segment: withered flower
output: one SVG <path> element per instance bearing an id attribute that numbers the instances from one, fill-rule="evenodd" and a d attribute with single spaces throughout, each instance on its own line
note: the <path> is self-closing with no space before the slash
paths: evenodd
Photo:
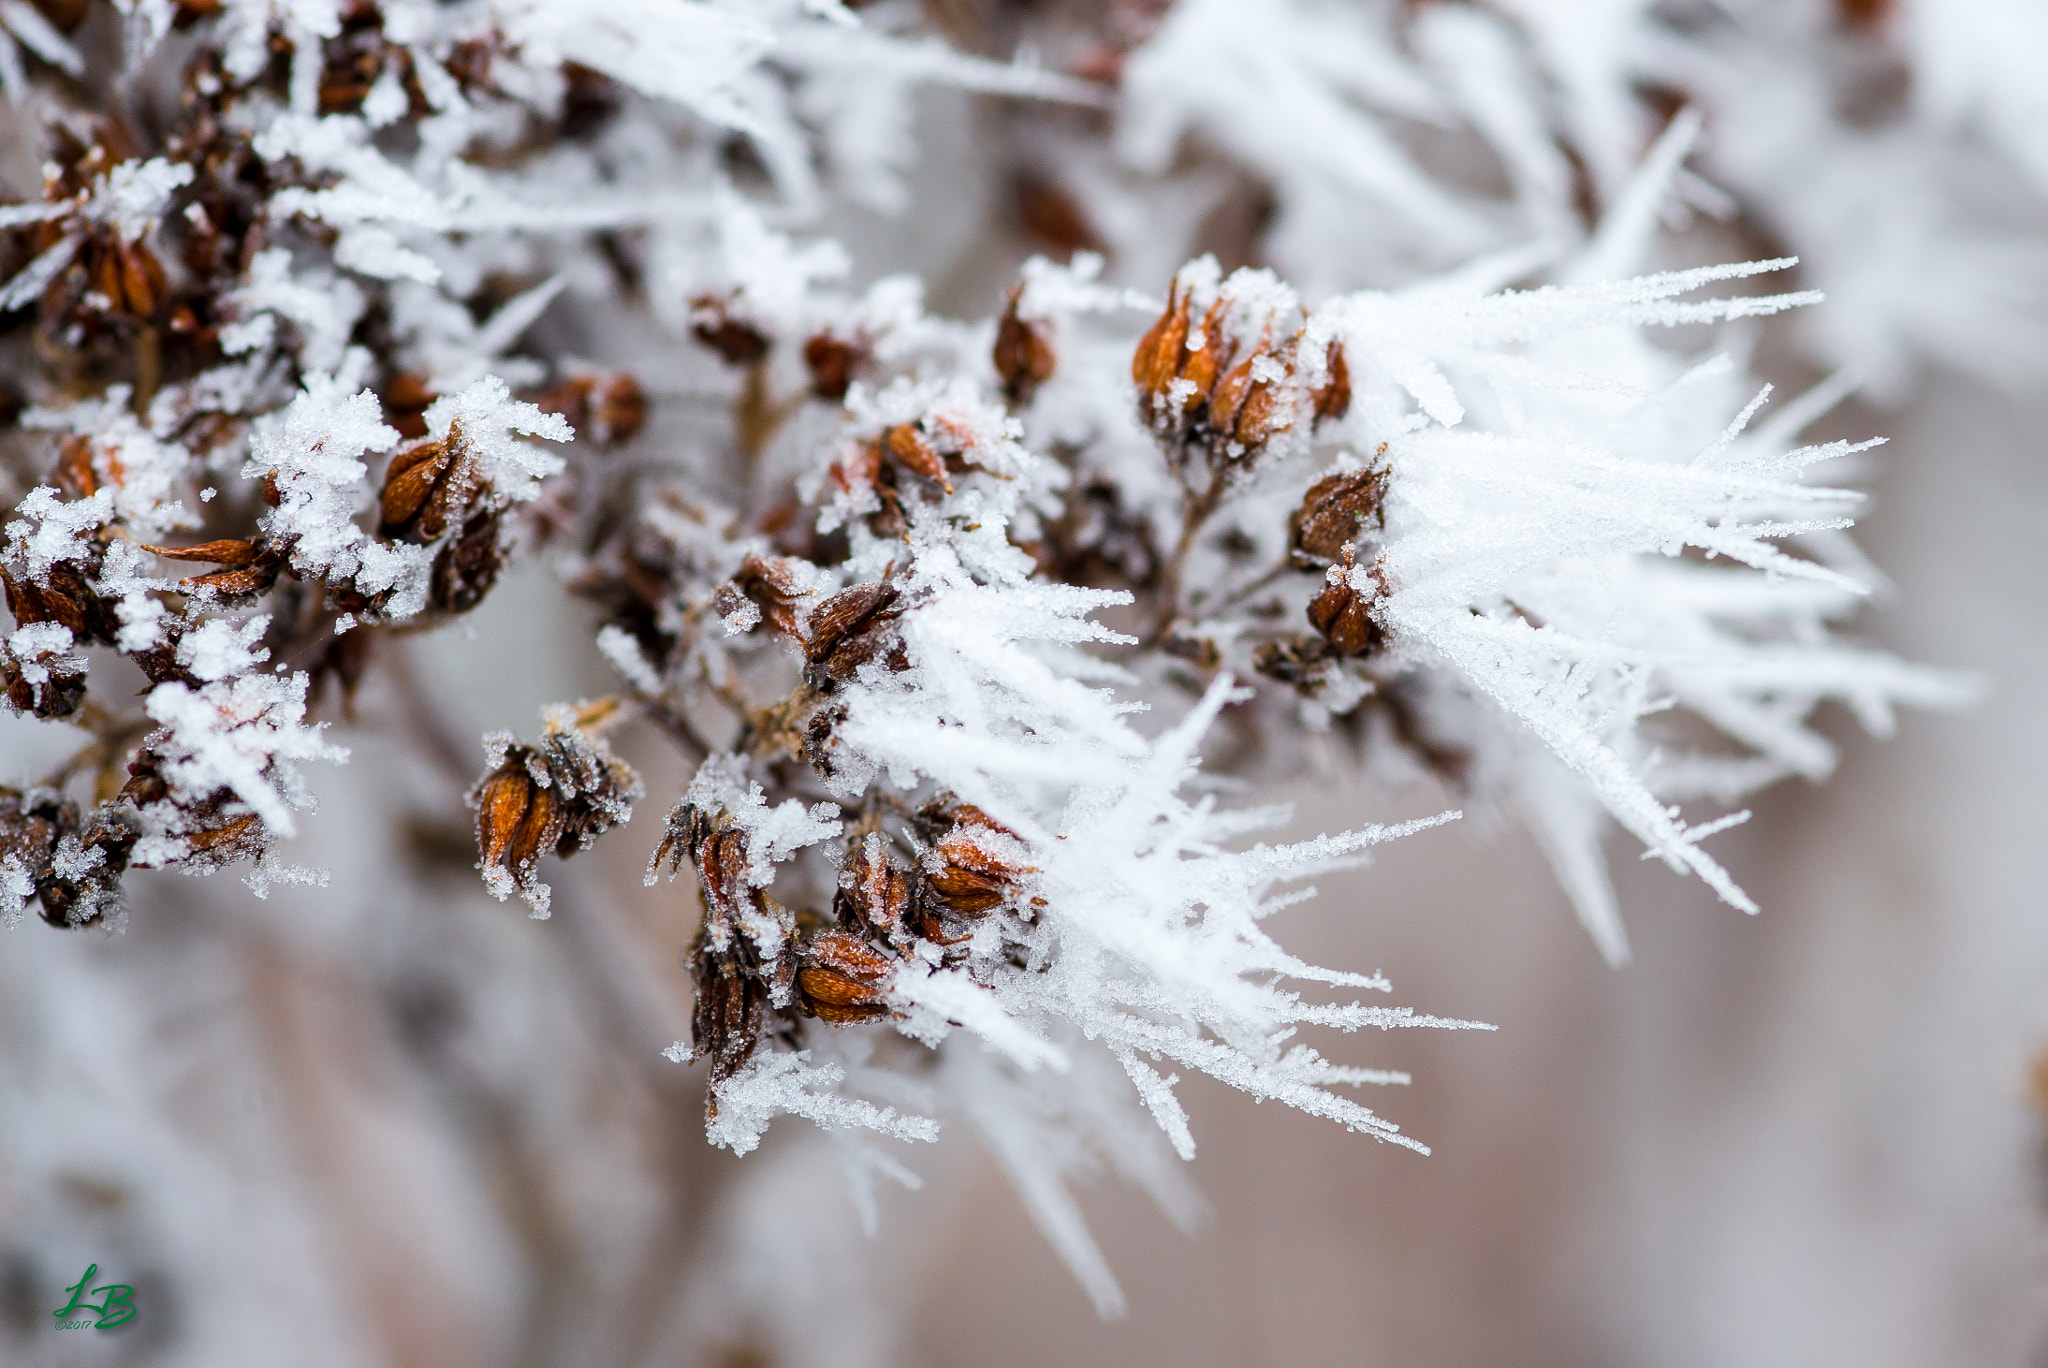
<path id="1" fill-rule="evenodd" d="M 854 934 L 844 930 L 828 929 L 815 934 L 801 950 L 796 978 L 799 1009 L 834 1025 L 850 1025 L 885 1018 L 891 1014 L 888 999 L 891 982 L 900 961 Z"/>
<path id="2" fill-rule="evenodd" d="M 892 583 L 882 581 L 859 584 L 830 597 L 813 609 L 808 618 L 807 676 L 820 692 L 831 692 L 854 678 L 862 665 L 886 654 L 886 663 L 895 671 L 909 668 L 896 623 L 903 613 L 899 592 Z"/>
<path id="3" fill-rule="evenodd" d="M 1017 285 L 1009 290 L 1004 311 L 999 319 L 992 351 L 992 360 L 1005 395 L 1013 406 L 1027 405 L 1036 391 L 1055 371 L 1057 359 L 1052 343 L 1051 329 L 1043 320 L 1024 318 L 1018 311 L 1024 287 Z"/>
<path id="4" fill-rule="evenodd" d="M 643 792 L 638 776 L 593 733 L 608 716 L 579 719 L 565 711 L 550 716 L 538 747 L 519 744 L 502 734 L 494 741 L 498 765 L 472 789 L 467 799 L 477 813 L 477 842 L 486 886 L 502 901 L 516 889 L 539 917 L 547 914 L 550 892 L 537 873 L 538 858 L 549 851 L 564 859 L 589 846 L 612 826 L 630 820 L 633 801 Z"/>
<path id="5" fill-rule="evenodd" d="M 1341 548 L 1340 558 L 1327 572 L 1325 586 L 1307 607 L 1307 615 L 1311 623 L 1339 655 L 1354 656 L 1372 651 L 1384 643 L 1385 633 L 1372 613 L 1385 590 L 1376 570 L 1370 574 L 1379 590 L 1368 596 L 1354 586 L 1352 573 L 1355 562 L 1355 547 L 1348 543 Z"/>
<path id="6" fill-rule="evenodd" d="M 1344 546 L 1357 540 L 1364 521 L 1381 516 L 1385 482 L 1384 470 L 1343 470 L 1324 477 L 1309 488 L 1297 510 L 1290 517 L 1291 551 L 1296 562 L 1324 566 L 1341 558 Z"/>

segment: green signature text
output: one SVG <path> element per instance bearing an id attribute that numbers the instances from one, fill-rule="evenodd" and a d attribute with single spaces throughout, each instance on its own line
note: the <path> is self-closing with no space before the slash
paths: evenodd
<path id="1" fill-rule="evenodd" d="M 67 1290 L 72 1296 L 67 1304 L 53 1313 L 59 1329 L 110 1328 L 123 1324 L 135 1317 L 137 1310 L 130 1299 L 135 1289 L 129 1285 L 114 1283 L 91 1288 L 93 1295 L 105 1294 L 97 1304 L 86 1300 L 86 1289 L 99 1273 L 99 1266 L 94 1262 L 78 1282 Z"/>

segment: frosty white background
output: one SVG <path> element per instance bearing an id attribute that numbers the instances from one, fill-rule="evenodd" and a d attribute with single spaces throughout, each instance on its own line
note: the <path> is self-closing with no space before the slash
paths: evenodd
<path id="1" fill-rule="evenodd" d="M 0 11 L 5 636 L 0 656 L 0 1327 L 8 1362 L 60 1364 L 2027 1363 L 2036 1359 L 2048 942 L 2039 917 L 2043 521 L 2037 381 L 2048 361 L 2048 8 L 2027 0 L 1114 0 L 462 0 L 5 0 Z M 59 1331 L 51 1314 L 88 1266 L 135 1290 L 131 1322 Z"/>

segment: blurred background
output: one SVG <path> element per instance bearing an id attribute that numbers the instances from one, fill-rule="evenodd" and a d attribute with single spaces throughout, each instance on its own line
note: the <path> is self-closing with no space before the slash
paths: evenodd
<path id="1" fill-rule="evenodd" d="M 2032 355 L 2007 346 L 1996 270 L 1981 330 L 1946 312 L 1917 333 L 1899 324 L 1942 237 L 1935 227 L 1836 289 L 1852 321 L 1818 342 L 1792 321 L 1756 333 L 1760 370 L 1796 390 L 1848 359 L 1863 360 L 1885 404 L 1842 407 L 1814 436 L 1890 435 L 1862 470 L 1873 500 L 1858 537 L 1895 585 L 1861 620 L 1865 634 L 1906 657 L 1983 673 L 1987 700 L 1962 716 L 1910 716 L 1886 743 L 1832 718 L 1845 759 L 1829 785 L 1781 784 L 1715 850 L 1764 908 L 1752 919 L 1611 842 L 1635 963 L 1607 969 L 1524 832 L 1485 817 L 1401 841 L 1279 919 L 1277 937 L 1310 961 L 1386 972 L 1404 1005 L 1499 1024 L 1496 1034 L 1408 1032 L 1343 1042 L 1347 1061 L 1411 1071 L 1414 1084 L 1373 1104 L 1434 1150 L 1423 1158 L 1197 1081 L 1186 1086 L 1208 1219 L 1184 1236 L 1137 1193 L 1103 1182 L 1087 1210 L 1131 1303 L 1125 1320 L 1101 1322 L 977 1146 L 947 1142 L 916 1155 L 922 1191 L 885 1193 L 877 1236 L 864 1236 L 825 1138 L 785 1121 L 744 1160 L 703 1144 L 701 1072 L 658 1053 L 690 1032 L 685 946 L 697 912 L 688 884 L 642 887 L 655 821 L 686 780 L 649 733 L 617 736 L 649 791 L 635 827 L 557 870 L 554 918 L 536 923 L 483 893 L 463 793 L 479 770 L 484 730 L 530 730 L 540 705 L 613 688 L 581 617 L 539 570 L 505 584 L 470 621 L 391 654 L 335 729 L 352 762 L 316 776 L 323 807 L 291 854 L 332 879 L 260 900 L 229 877 L 130 876 L 130 925 L 119 935 L 62 934 L 32 919 L 0 935 L 0 1354 L 6 1364 L 403 1365 L 1133 1364 L 2030 1365 L 2048 1362 L 2041 1245 L 2048 1030 L 2048 726 L 2037 698 L 2048 671 L 2048 410 Z M 939 311 L 985 314 L 1024 254 L 1088 244 L 1013 157 L 1022 115 L 960 94 L 925 95 L 902 217 L 846 205 L 836 221 L 865 278 L 916 264 Z M 1440 811 L 1451 795 L 1308 775 L 1291 795 L 1303 833 Z M 1757 211 L 1671 235 L 1669 259 L 1686 265 L 1810 235 L 1820 262 L 1860 224 Z M 146 1309 L 118 1333 L 51 1336 L 48 1315 L 91 1263 Z M 1191 245 L 1262 260 L 1272 213 L 1251 181 L 1206 202 Z M 29 780 L 78 742 L 63 726 L 0 718 L 0 783 Z M 1129 243 L 1112 269 L 1153 289 L 1189 243 Z M 2000 200 L 1985 214 L 2039 249 L 2039 201 Z M 1878 199 L 1910 192 L 1913 162 L 1862 170 Z M 1711 151 L 1731 178 L 1745 175 L 1738 115 Z"/>

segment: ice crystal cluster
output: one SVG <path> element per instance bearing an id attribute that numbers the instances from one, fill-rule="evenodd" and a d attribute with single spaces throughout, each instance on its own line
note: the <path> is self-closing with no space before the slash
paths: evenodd
<path id="1" fill-rule="evenodd" d="M 2048 187 L 2039 8 L 2021 3 L 1355 3 L 1237 0 L 848 5 L 834 0 L 114 0 L 23 0 L 0 11 L 15 200 L 0 211 L 11 491 L 0 560 L 13 625 L 0 650 L 8 707 L 84 731 L 72 760 L 0 801 L 0 900 L 62 928 L 119 923 L 128 870 L 243 868 L 253 886 L 319 877 L 286 859 L 355 689 L 403 639 L 474 611 L 510 564 L 542 564 L 595 613 L 594 639 L 529 647 L 601 652 L 617 692 L 555 707 L 534 739 L 492 735 L 470 794 L 483 883 L 548 916 L 552 864 L 598 842 L 640 842 L 672 897 L 696 899 L 694 1035 L 670 1054 L 708 1060 L 708 1136 L 743 1154 L 785 1115 L 834 1131 L 858 1193 L 954 1127 L 979 1133 L 1100 1307 L 1119 1301 L 1066 1184 L 1100 1158 L 1178 1209 L 1195 1137 L 1174 1087 L 1194 1072 L 1417 1149 L 1355 1089 L 1403 1078 L 1329 1058 L 1302 1028 L 1468 1027 L 1389 1004 L 1381 977 L 1297 960 L 1262 929 L 1314 874 L 1458 813 L 1271 844 L 1289 814 L 1243 796 L 1310 763 L 1385 776 L 1432 772 L 1466 807 L 1513 812 L 1536 833 L 1601 953 L 1628 957 L 1603 851 L 1613 831 L 1744 911 L 1757 909 L 1709 847 L 1759 786 L 1832 767 L 1814 711 L 1832 701 L 1882 733 L 1898 707 L 1956 703 L 1963 683 L 1859 645 L 1845 627 L 1877 581 L 1850 541 L 1855 443 L 1801 444 L 1801 429 L 1858 385 L 1896 394 L 1926 357 L 2005 378 L 2042 356 L 2043 249 L 2023 229 Z M 620 719 L 644 720 L 695 769 L 658 831 L 627 825 L 646 786 L 608 738 Z M 982 205 L 935 190 L 921 160 L 936 108 L 974 111 Z M 1750 320 L 1791 311 L 1799 364 L 1835 377 L 1787 403 L 1749 372 Z M 903 230 L 913 250 L 974 213 L 1001 226 L 964 277 L 961 247 L 888 275 L 854 266 Z M 1736 263 L 1671 270 L 1666 226 Z"/>

